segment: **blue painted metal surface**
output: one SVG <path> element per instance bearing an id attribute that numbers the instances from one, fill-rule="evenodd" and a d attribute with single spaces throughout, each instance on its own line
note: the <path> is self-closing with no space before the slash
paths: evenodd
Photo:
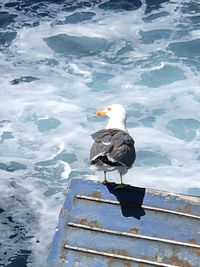
<path id="1" fill-rule="evenodd" d="M 200 198 L 168 193 L 162 191 L 131 187 L 120 189 L 115 189 L 115 183 L 104 185 L 99 182 L 81 179 L 75 179 L 71 181 L 68 190 L 66 200 L 62 209 L 50 252 L 47 263 L 47 267 L 69 267 L 73 266 L 88 267 L 105 267 L 109 266 L 116 267 L 129 266 L 163 266 L 168 267 L 172 266 L 195 267 L 200 267 Z"/>

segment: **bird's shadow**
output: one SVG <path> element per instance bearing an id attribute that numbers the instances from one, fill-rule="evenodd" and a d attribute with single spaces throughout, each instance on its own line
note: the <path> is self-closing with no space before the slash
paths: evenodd
<path id="1" fill-rule="evenodd" d="M 120 204 L 122 215 L 126 217 L 133 217 L 139 220 L 141 217 L 145 215 L 145 211 L 142 207 L 143 201 L 145 194 L 145 188 L 139 188 L 128 185 L 125 187 L 116 189 L 117 184 L 113 183 L 108 183 L 104 185 L 108 188 L 108 189 L 111 194 L 115 195 Z"/>

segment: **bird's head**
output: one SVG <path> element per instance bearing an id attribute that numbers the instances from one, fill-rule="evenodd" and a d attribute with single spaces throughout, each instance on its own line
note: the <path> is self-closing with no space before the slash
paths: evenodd
<path id="1" fill-rule="evenodd" d="M 98 116 L 105 115 L 109 117 L 110 119 L 114 119 L 118 118 L 116 119 L 124 121 L 126 120 L 126 111 L 124 107 L 122 105 L 118 104 L 113 104 L 107 107 L 103 110 L 98 110 L 96 114 Z"/>

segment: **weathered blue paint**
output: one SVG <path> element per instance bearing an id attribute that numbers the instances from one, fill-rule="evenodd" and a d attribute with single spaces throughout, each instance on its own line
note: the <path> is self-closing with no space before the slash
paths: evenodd
<path id="1" fill-rule="evenodd" d="M 163 266 L 166 264 L 173 266 L 200 267 L 200 198 L 168 193 L 162 191 L 131 187 L 120 189 L 115 189 L 116 184 L 110 184 L 104 185 L 99 182 L 81 179 L 73 179 L 68 189 L 66 200 L 62 209 L 59 221 L 50 252 L 47 263 L 47 267 L 64 267 L 79 266 L 84 267 L 131 266 Z M 115 258 L 111 255 L 119 255 L 125 258 Z M 151 237 L 161 238 L 160 239 L 151 241 Z M 78 249 L 89 249 L 89 251 L 78 251 Z M 156 210 L 150 207 L 160 208 L 162 210 Z M 178 241 L 178 244 L 174 244 L 173 241 Z M 97 255 L 100 252 L 106 255 Z M 142 237 L 147 235 L 150 239 L 146 238 Z M 136 262 L 141 258 L 141 262 Z"/>

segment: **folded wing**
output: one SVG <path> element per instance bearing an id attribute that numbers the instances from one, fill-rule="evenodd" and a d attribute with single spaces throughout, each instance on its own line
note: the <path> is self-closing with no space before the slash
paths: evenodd
<path id="1" fill-rule="evenodd" d="M 127 168 L 131 168 L 133 163 L 134 163 L 136 157 L 134 145 L 134 141 L 131 136 L 127 133 L 123 131 L 116 129 L 104 129 L 92 134 L 92 137 L 95 141 L 91 148 L 90 153 L 90 158 L 91 164 L 95 164 L 97 161 L 101 161 L 101 162 L 110 166 L 123 166 Z"/>

